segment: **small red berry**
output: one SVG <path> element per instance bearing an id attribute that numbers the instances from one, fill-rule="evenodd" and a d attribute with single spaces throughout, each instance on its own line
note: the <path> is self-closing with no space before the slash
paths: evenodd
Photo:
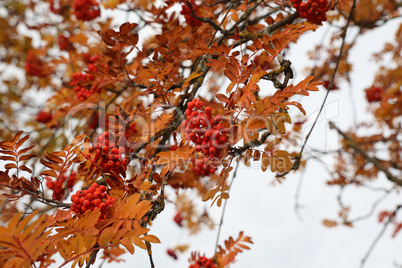
<path id="1" fill-rule="evenodd" d="M 200 101 L 198 102 L 197 102 L 195 106 L 196 106 L 197 109 L 201 109 L 203 107 L 203 103 Z"/>
<path id="2" fill-rule="evenodd" d="M 85 200 L 82 204 L 83 206 L 88 208 L 91 204 L 92 203 L 88 200 Z"/>
<path id="3" fill-rule="evenodd" d="M 187 108 L 191 110 L 195 107 L 195 103 L 192 101 L 193 102 L 190 102 L 187 104 Z"/>

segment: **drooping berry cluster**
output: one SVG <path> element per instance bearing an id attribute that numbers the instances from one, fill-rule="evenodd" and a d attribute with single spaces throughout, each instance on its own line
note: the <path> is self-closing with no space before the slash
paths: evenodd
<path id="1" fill-rule="evenodd" d="M 180 14 L 184 15 L 187 24 L 197 27 L 202 25 L 202 22 L 190 15 L 191 13 L 191 8 L 193 9 L 195 15 L 199 16 L 198 11 L 198 6 L 195 2 L 195 0 L 190 0 L 191 6 L 186 2 L 182 5 L 182 12 L 181 10 Z"/>
<path id="2" fill-rule="evenodd" d="M 378 102 L 382 100 L 382 88 L 378 87 L 372 87 L 365 90 L 366 96 L 367 101 L 371 103 L 372 102 Z"/>
<path id="3" fill-rule="evenodd" d="M 98 163 L 98 160 L 101 159 L 99 166 L 104 173 L 109 173 L 112 171 L 118 174 L 126 170 L 129 163 L 129 157 L 125 155 L 126 151 L 124 147 L 116 145 L 114 142 L 110 142 L 110 133 L 106 131 L 98 137 L 98 142 L 90 146 L 90 152 L 86 156 L 86 158 L 94 163 Z M 94 158 L 91 156 L 94 155 Z"/>
<path id="4" fill-rule="evenodd" d="M 115 198 L 110 196 L 106 193 L 106 186 L 102 185 L 98 185 L 98 183 L 92 183 L 88 189 L 84 190 L 80 190 L 71 196 L 71 200 L 73 203 L 70 208 L 73 211 L 77 214 L 81 214 L 88 210 L 100 209 L 101 213 L 99 220 L 106 219 L 106 212 L 107 208 L 111 206 L 115 200 Z"/>
<path id="5" fill-rule="evenodd" d="M 63 15 L 67 12 L 71 5 L 70 0 L 50 0 L 50 11 L 54 13 L 55 14 L 59 15 Z"/>
<path id="6" fill-rule="evenodd" d="M 100 16 L 100 12 L 99 5 L 95 0 L 74 0 L 73 5 L 74 10 L 74 14 L 78 20 L 89 21 L 90 21 Z"/>
<path id="7" fill-rule="evenodd" d="M 195 99 L 188 103 L 185 113 L 187 118 L 182 124 L 182 128 L 184 131 L 186 139 L 195 143 L 195 150 L 201 152 L 210 159 L 219 156 L 222 149 L 228 146 L 228 130 L 224 124 L 223 119 L 220 115 L 212 116 L 212 107 L 206 107 L 203 110 L 203 103 L 197 99 Z"/>
<path id="8" fill-rule="evenodd" d="M 192 169 L 195 174 L 199 176 L 208 176 L 211 174 L 216 173 L 214 172 L 218 169 L 212 165 L 214 164 L 212 162 L 205 157 L 201 157 L 203 158 L 197 158 L 199 159 L 193 158 L 192 161 L 193 165 Z"/>
<path id="9" fill-rule="evenodd" d="M 167 254 L 173 258 L 173 259 L 177 260 L 178 258 L 178 257 L 174 250 L 172 249 L 168 249 L 167 252 Z"/>
<path id="10" fill-rule="evenodd" d="M 324 80 L 324 82 L 323 80 L 324 84 L 323 86 L 328 90 L 329 90 L 330 81 L 328 80 Z M 338 90 L 340 89 L 334 81 L 331 88 L 331 90 Z"/>
<path id="11" fill-rule="evenodd" d="M 58 37 L 58 43 L 60 50 L 71 51 L 76 49 L 70 41 L 69 37 L 63 34 L 60 34 Z"/>
<path id="12" fill-rule="evenodd" d="M 32 51 L 28 51 L 28 55 L 26 59 L 25 68 L 26 73 L 32 76 L 43 77 L 45 77 L 47 74 L 44 68 L 46 66 L 45 65 L 40 59 L 36 58 L 33 52 Z"/>
<path id="13" fill-rule="evenodd" d="M 182 216 L 180 212 L 179 212 L 175 215 L 174 220 L 179 227 L 183 227 L 183 222 L 184 218 Z"/>
<path id="14" fill-rule="evenodd" d="M 189 268 L 215 268 L 217 267 L 213 260 L 204 256 L 199 256 L 198 260 L 195 263 L 190 265 Z"/>
<path id="15" fill-rule="evenodd" d="M 74 87 L 73 89 L 76 94 L 76 98 L 81 101 L 85 101 L 88 97 L 95 93 L 99 93 L 100 89 L 91 84 L 90 81 L 94 81 L 95 77 L 90 74 L 84 73 L 74 73 L 71 83 Z M 96 61 L 100 59 L 99 55 L 95 55 L 91 56 L 90 54 L 84 54 L 83 57 L 84 61 L 87 63 L 88 71 L 94 73 L 98 71 L 98 69 L 96 66 Z"/>
<path id="16" fill-rule="evenodd" d="M 76 180 L 76 174 L 74 171 L 70 173 L 72 174 L 63 174 L 59 180 L 54 180 L 50 177 L 45 177 L 46 181 L 46 185 L 49 189 L 53 190 L 53 193 L 52 198 L 59 201 L 63 199 L 63 197 L 69 193 L 73 188 Z M 67 183 L 64 182 L 67 180 Z"/>
<path id="17" fill-rule="evenodd" d="M 92 75 L 84 73 L 74 73 L 73 75 L 73 79 L 71 83 L 74 87 L 73 89 L 76 94 L 76 98 L 81 101 L 85 100 L 94 93 L 100 92 L 100 89 L 92 86 L 90 84 L 84 85 L 81 83 L 92 81 L 95 79 Z"/>
<path id="18" fill-rule="evenodd" d="M 97 66 L 96 68 L 96 63 L 100 58 L 100 56 L 98 55 L 93 55 L 86 53 L 82 55 L 84 61 L 87 63 L 89 73 L 90 72 L 97 72 L 98 70 Z M 105 65 L 104 67 L 106 67 Z"/>
<path id="19" fill-rule="evenodd" d="M 305 2 L 301 0 L 291 0 L 293 6 L 299 14 L 301 18 L 306 18 L 309 22 L 320 25 L 322 22 L 327 20 L 326 13 L 328 10 L 328 1 L 326 0 L 308 0 Z"/>
<path id="20" fill-rule="evenodd" d="M 41 111 L 37 114 L 36 119 L 36 121 L 40 123 L 44 123 L 45 124 L 51 121 L 53 117 L 51 113 L 43 111 Z"/>

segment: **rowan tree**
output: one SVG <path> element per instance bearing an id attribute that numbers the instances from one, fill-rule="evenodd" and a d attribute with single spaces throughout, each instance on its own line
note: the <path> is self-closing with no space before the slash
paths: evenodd
<path id="1" fill-rule="evenodd" d="M 192 233 L 221 224 L 209 216 L 208 210 L 197 212 L 195 202 L 201 200 L 209 206 L 220 206 L 229 199 L 229 191 L 239 165 L 254 162 L 277 183 L 285 181 L 287 175 L 303 171 L 307 161 L 314 161 L 314 157 L 305 157 L 305 149 L 317 119 L 302 140 L 306 112 L 302 100 L 320 89 L 326 92 L 321 108 L 325 106 L 328 94 L 347 89 L 353 65 L 348 54 L 362 35 L 400 17 L 402 4 L 398 1 L 340 0 L 271 0 L 228 1 L 166 0 L 155 1 L 95 0 L 32 0 L 20 1 L 4 0 L 0 9 L 1 104 L 0 180 L 1 194 L 0 267 L 53 267 L 57 257 L 64 259 L 62 265 L 91 267 L 97 258 L 107 262 L 119 262 L 126 252 L 134 254 L 136 250 L 147 250 L 151 267 L 159 267 L 152 254 L 152 243 L 161 243 L 151 227 L 166 206 L 174 206 L 177 213 L 170 224 L 180 226 Z M 337 157 L 338 161 L 328 176 L 328 185 L 343 190 L 352 186 L 370 187 L 378 179 L 387 179 L 393 187 L 383 189 L 385 195 L 401 191 L 401 143 L 402 83 L 401 62 L 402 23 L 392 43 L 386 43 L 383 50 L 374 55 L 378 68 L 371 87 L 364 89 L 369 111 L 375 120 L 358 122 L 350 130 L 330 122 L 331 129 L 342 137 L 340 150 L 324 153 Z M 229 267 L 243 250 L 253 248 L 247 229 L 215 246 L 215 254 L 209 257 L 199 252 L 191 252 L 188 267 Z M 321 27 L 337 27 L 328 44 L 315 46 L 310 54 L 312 64 L 296 81 L 292 62 L 286 51 L 297 49 L 299 39 Z M 402 227 L 402 223 L 397 217 L 402 204 L 397 204 L 386 211 L 379 211 L 376 206 L 381 201 L 373 200 L 371 215 L 375 212 L 384 228 L 392 224 L 395 237 Z M 340 225 L 350 226 L 365 217 L 351 219 L 348 215 L 350 208 L 340 201 L 339 220 L 324 219 L 323 224 L 329 227 Z M 187 246 L 179 245 L 166 251 L 174 259 L 183 256 Z M 357 29 L 359 33 L 349 38 L 351 29 Z M 193 197 L 186 196 L 184 189 L 191 190 Z M 240 198 L 249 198 L 246 193 Z"/>

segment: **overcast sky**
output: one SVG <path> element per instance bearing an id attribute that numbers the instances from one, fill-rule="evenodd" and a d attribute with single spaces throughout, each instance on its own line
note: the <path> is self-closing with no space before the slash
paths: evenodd
<path id="1" fill-rule="evenodd" d="M 259 168 L 240 168 L 233 184 L 222 228 L 220 244 L 230 236 L 237 237 L 241 230 L 255 241 L 250 250 L 238 255 L 238 262 L 230 267 L 236 268 L 249 267 L 267 267 L 332 268 L 349 267 L 358 268 L 363 257 L 382 227 L 376 220 L 377 214 L 364 221 L 360 222 L 353 228 L 339 227 L 329 229 L 320 224 L 323 218 L 336 218 L 339 207 L 336 201 L 338 189 L 325 187 L 325 182 L 329 177 L 322 165 L 316 162 L 309 162 L 305 173 L 299 199 L 304 208 L 300 210 L 303 221 L 299 220 L 295 212 L 295 195 L 298 183 L 301 178 L 301 173 L 289 176 L 283 184 L 274 187 L 270 185 L 274 177 L 269 171 L 262 173 Z M 188 258 L 192 250 L 197 250 L 209 257 L 213 256 L 217 230 L 202 232 L 195 236 L 189 237 L 187 231 L 178 227 L 173 221 L 175 211 L 172 205 L 168 206 L 155 220 L 150 233 L 159 237 L 163 244 L 153 246 L 153 256 L 156 267 L 161 268 L 188 267 Z M 363 90 L 372 83 L 375 64 L 370 61 L 371 53 L 380 50 L 384 42 L 392 40 L 397 27 L 402 20 L 394 20 L 377 30 L 362 36 L 350 55 L 350 59 L 354 66 L 352 74 L 352 92 L 360 120 L 369 117 L 361 111 L 366 111 L 366 103 Z M 343 85 L 342 90 L 331 93 L 324 111 L 306 149 L 306 155 L 311 148 L 324 149 L 338 148 L 338 136 L 328 129 L 328 119 L 334 122 L 343 130 L 347 130 L 352 124 L 349 86 Z M 366 268 L 393 267 L 393 261 L 402 262 L 400 252 L 402 245 L 401 234 L 395 239 L 391 239 L 392 228 L 388 228 L 365 265 Z M 312 47 L 312 41 L 319 42 L 325 32 L 321 29 L 302 38 L 287 56 L 298 74 L 294 80 L 297 84 L 305 75 L 301 71 L 306 65 L 306 58 L 303 52 Z M 347 191 L 344 196 L 346 204 L 352 205 L 351 217 L 363 215 L 369 211 L 371 204 L 380 194 L 360 189 L 356 191 Z M 304 126 L 304 135 L 307 133 L 325 95 L 325 90 L 301 98 L 309 120 Z M 103 268 L 110 267 L 130 268 L 135 267 L 150 267 L 146 251 L 137 248 L 133 256 L 126 254 L 124 263 L 105 264 Z M 177 262 L 166 254 L 166 249 L 182 243 L 190 243 L 192 249 L 181 255 Z M 385 209 L 394 208 L 399 199 L 395 196 L 390 196 L 379 207 Z M 215 207 L 209 210 L 215 222 L 219 222 L 221 209 Z M 377 185 L 391 187 L 390 183 L 381 175 Z M 211 204 L 199 202 L 199 211 Z M 331 160 L 324 158 L 328 165 L 332 165 Z M 98 267 L 100 263 L 98 259 L 94 267 Z"/>

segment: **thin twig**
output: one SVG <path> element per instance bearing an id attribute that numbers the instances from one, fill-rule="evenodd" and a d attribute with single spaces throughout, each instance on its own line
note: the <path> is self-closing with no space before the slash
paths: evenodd
<path id="1" fill-rule="evenodd" d="M 223 221 L 225 213 L 228 200 L 229 199 L 225 199 L 224 204 L 222 210 L 221 216 L 219 224 L 218 229 L 214 252 L 216 253 L 217 252 L 220 235 L 223 223 Z M 241 158 L 242 157 L 239 157 L 237 163 L 232 179 L 229 185 L 229 189 L 228 192 L 229 194 L 232 187 L 232 185 L 237 174 L 237 172 Z"/>
<path id="2" fill-rule="evenodd" d="M 385 222 L 383 227 L 380 232 L 376 237 L 370 246 L 368 250 L 365 255 L 361 261 L 360 266 L 360 268 L 363 268 L 368 258 L 371 254 L 376 245 L 385 232 L 386 229 L 388 225 L 389 225 L 396 215 L 397 211 L 402 207 L 402 205 L 398 205 L 394 213 L 394 214 L 389 217 L 387 222 Z"/>
<path id="3" fill-rule="evenodd" d="M 327 91 L 322 104 L 316 118 L 313 123 L 312 127 L 308 133 L 300 151 L 295 161 L 295 166 L 300 164 L 300 160 L 304 149 L 319 118 L 323 109 L 329 94 L 333 86 L 335 77 L 343 54 L 343 50 L 346 40 L 346 36 L 347 30 L 349 27 L 350 22 L 352 18 L 353 12 L 355 8 L 356 4 L 356 0 L 354 0 L 353 3 L 348 19 L 347 23 L 342 34 L 342 41 L 339 53 L 332 77 L 332 78 L 328 87 L 328 91 Z"/>
<path id="4" fill-rule="evenodd" d="M 347 141 L 348 146 L 354 149 L 354 150 L 368 161 L 372 163 L 377 169 L 385 173 L 386 177 L 391 181 L 401 186 L 402 186 L 402 179 L 400 179 L 395 176 L 383 165 L 374 157 L 369 156 L 366 151 L 362 149 L 358 143 L 338 128 L 336 127 L 334 123 L 330 122 L 329 123 L 331 128 L 336 129 L 339 134 Z"/>

